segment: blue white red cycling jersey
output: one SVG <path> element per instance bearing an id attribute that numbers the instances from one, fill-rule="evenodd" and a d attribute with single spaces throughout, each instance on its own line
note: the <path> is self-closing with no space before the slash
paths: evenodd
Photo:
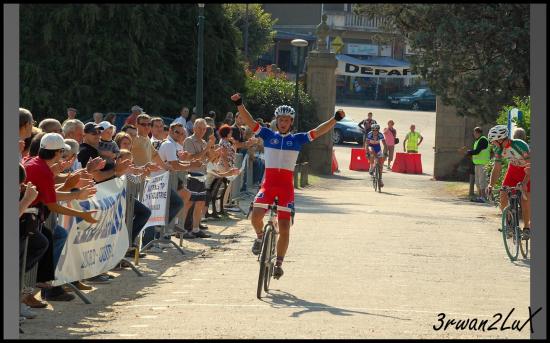
<path id="1" fill-rule="evenodd" d="M 384 136 L 382 133 L 378 132 L 378 136 L 376 137 L 374 137 L 374 132 L 372 131 L 367 134 L 368 146 L 373 147 L 373 150 L 378 153 L 381 149 L 381 147 L 380 142 L 384 140 Z"/>
<path id="2" fill-rule="evenodd" d="M 295 165 L 300 151 L 303 145 L 312 141 L 316 138 L 314 129 L 306 133 L 288 134 L 284 135 L 261 126 L 257 124 L 253 131 L 257 136 L 263 139 L 264 143 L 264 149 L 265 171 L 263 183 L 255 199 L 254 203 L 272 204 L 275 196 L 279 199 L 278 205 L 284 207 L 293 208 L 294 196 L 293 177 Z M 290 211 L 279 211 L 278 215 L 280 219 L 290 218 Z"/>

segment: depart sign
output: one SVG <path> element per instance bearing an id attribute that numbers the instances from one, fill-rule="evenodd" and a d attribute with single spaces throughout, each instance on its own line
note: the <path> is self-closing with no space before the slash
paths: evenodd
<path id="1" fill-rule="evenodd" d="M 357 64 L 342 61 L 338 61 L 338 66 L 336 70 L 336 75 L 342 75 L 360 77 L 373 77 L 377 78 L 381 77 L 388 78 L 410 78 L 419 77 L 419 75 L 414 74 L 409 67 L 386 67 Z"/>

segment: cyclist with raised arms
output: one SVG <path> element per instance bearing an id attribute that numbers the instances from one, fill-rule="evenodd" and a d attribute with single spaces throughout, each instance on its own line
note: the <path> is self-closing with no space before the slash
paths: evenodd
<path id="1" fill-rule="evenodd" d="M 379 124 L 374 124 L 371 126 L 371 130 L 367 135 L 365 144 L 367 145 L 367 154 L 369 158 L 369 173 L 373 176 L 374 164 L 374 159 L 376 155 L 381 172 L 383 170 L 384 160 L 385 155 L 382 151 L 387 151 L 387 148 L 384 136 L 380 131 L 380 127 Z M 382 176 L 380 173 L 380 187 L 383 187 Z M 384 150 L 381 149 L 381 141 L 384 146 Z"/>
<path id="2" fill-rule="evenodd" d="M 294 197 L 293 174 L 297 158 L 302 146 L 327 133 L 333 128 L 336 122 L 344 118 L 345 114 L 343 110 L 338 110 L 331 119 L 321 124 L 316 128 L 307 132 L 290 134 L 295 114 L 293 107 L 285 105 L 280 106 L 275 109 L 277 132 L 271 129 L 262 127 L 253 118 L 242 103 L 241 94 L 235 94 L 230 98 L 237 106 L 239 113 L 247 126 L 252 129 L 255 135 L 263 139 L 264 143 L 265 175 L 261 187 L 254 201 L 254 208 L 252 212 L 251 221 L 257 236 L 251 251 L 256 255 L 260 253 L 263 235 L 263 218 L 269 205 L 273 203 L 275 197 L 278 197 L 277 219 L 278 217 L 279 238 L 277 244 L 277 259 L 273 274 L 274 278 L 279 279 L 283 274 L 282 264 L 289 244 L 289 232 L 291 224 L 291 214 L 294 208 Z"/>
<path id="3" fill-rule="evenodd" d="M 503 158 L 509 159 L 509 166 L 501 186 L 515 187 L 521 181 L 523 190 L 521 200 L 522 215 L 524 224 L 523 234 L 522 232 L 523 239 L 529 239 L 530 235 L 530 156 L 529 145 L 524 141 L 520 139 L 509 139 L 509 131 L 506 125 L 497 125 L 489 130 L 488 135 L 488 139 L 494 146 L 494 165 L 491 173 L 490 182 L 486 190 L 486 196 L 490 195 L 493 187 L 499 178 L 501 173 Z M 506 192 L 500 190 L 500 209 L 503 210 L 508 204 L 508 198 Z"/>

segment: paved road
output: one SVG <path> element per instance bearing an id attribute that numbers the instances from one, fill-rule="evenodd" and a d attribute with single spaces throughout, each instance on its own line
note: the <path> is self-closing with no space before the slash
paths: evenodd
<path id="1" fill-rule="evenodd" d="M 460 338 L 529 337 L 529 324 L 520 332 L 487 330 L 497 312 L 506 315 L 515 308 L 506 325 L 511 325 L 514 319 L 526 321 L 529 302 L 529 265 L 525 262 L 510 263 L 505 254 L 497 228 L 499 220 L 495 208 L 459 200 L 445 193 L 445 184 L 431 180 L 429 151 L 433 145 L 433 113 L 374 110 L 376 120 L 383 121 L 393 116 L 401 138 L 408 126 L 407 116 L 412 117 L 425 138 L 423 163 L 427 175 L 383 174 L 386 186 L 380 194 L 374 192 L 365 173 L 348 171 L 350 145 L 336 147 L 341 169 L 339 174 L 322 180 L 312 187 L 297 191 L 297 216 L 284 266 L 285 276 L 272 282 L 273 290 L 260 302 L 255 296 L 258 265 L 250 250 L 253 235 L 248 223 L 235 215 L 221 225 L 211 225 L 214 238 L 184 243 L 188 252 L 185 258 L 172 251 L 159 255 L 149 255 L 140 266 L 148 276 L 139 279 L 129 271 L 125 271 L 109 285 L 101 285 L 89 293 L 95 304 L 85 305 L 74 302 L 39 311 L 41 316 L 24 326 L 30 338 L 56 337 L 109 338 Z M 439 313 L 446 313 L 446 319 L 466 319 L 489 320 L 485 331 L 457 330 L 453 327 L 436 331 Z M 359 118 L 364 109 L 345 108 L 350 117 Z"/>

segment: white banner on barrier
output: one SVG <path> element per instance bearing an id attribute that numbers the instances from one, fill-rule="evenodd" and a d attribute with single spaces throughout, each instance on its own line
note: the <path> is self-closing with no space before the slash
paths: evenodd
<path id="1" fill-rule="evenodd" d="M 166 206 L 169 189 L 169 173 L 168 171 L 150 178 L 145 182 L 142 203 L 152 211 L 151 215 L 147 223 L 145 224 L 144 229 L 151 226 L 161 226 L 165 225 L 166 215 Z"/>
<path id="2" fill-rule="evenodd" d="M 104 182 L 97 185 L 97 192 L 95 196 L 85 201 L 73 201 L 68 204 L 69 207 L 79 210 L 98 210 L 94 216 L 99 222 L 91 224 L 79 218 L 64 216 L 61 221 L 64 227 L 68 229 L 68 236 L 55 271 L 56 279 L 53 284 L 59 285 L 74 281 L 90 278 L 112 269 L 124 256 L 129 246 L 128 232 L 125 221 L 126 211 L 126 179 L 123 177 Z"/>

